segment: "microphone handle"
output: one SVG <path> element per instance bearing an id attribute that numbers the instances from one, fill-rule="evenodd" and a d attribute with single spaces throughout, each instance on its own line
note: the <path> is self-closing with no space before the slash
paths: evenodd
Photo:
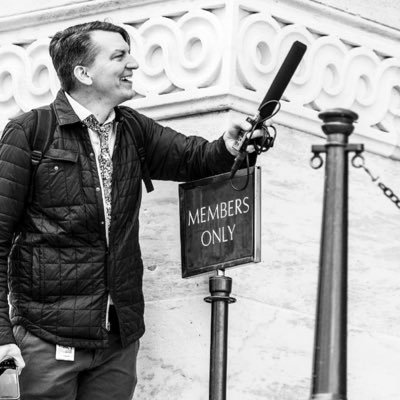
<path id="1" fill-rule="evenodd" d="M 243 161 L 246 156 L 247 152 L 244 150 L 243 150 L 239 152 L 239 153 L 236 157 L 230 172 L 230 178 L 228 179 L 232 179 L 240 167 Z"/>

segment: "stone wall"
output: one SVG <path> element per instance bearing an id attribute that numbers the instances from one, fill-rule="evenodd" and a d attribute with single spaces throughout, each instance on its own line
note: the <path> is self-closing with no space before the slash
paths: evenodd
<path id="1" fill-rule="evenodd" d="M 230 306 L 228 396 L 229 400 L 296 399 L 309 398 L 316 296 L 324 171 L 310 168 L 311 145 L 325 143 L 317 115 L 319 110 L 337 106 L 351 108 L 361 115 L 350 141 L 365 143 L 368 151 L 365 155 L 367 167 L 399 195 L 400 177 L 395 171 L 398 166 L 400 129 L 400 62 L 398 56 L 399 30 L 394 22 L 398 4 L 387 0 L 387 13 L 378 12 L 377 2 L 370 0 L 364 2 L 284 0 L 253 0 L 89 1 L 39 0 L 12 4 L 0 13 L 0 125 L 4 126 L 10 117 L 52 100 L 59 86 L 47 54 L 48 38 L 56 31 L 74 23 L 106 18 L 122 24 L 129 30 L 141 67 L 135 78 L 136 97 L 128 104 L 184 133 L 217 139 L 230 119 L 241 120 L 253 114 L 292 42 L 299 39 L 308 45 L 307 55 L 285 94 L 281 110 L 275 118 L 278 130 L 276 146 L 258 159 L 262 169 L 262 263 L 229 269 L 227 275 L 233 277 L 233 295 L 239 301 Z M 210 324 L 210 305 L 202 301 L 208 294 L 208 275 L 182 280 L 180 269 L 178 183 L 155 182 L 156 192 L 144 195 L 141 216 L 141 239 L 145 268 L 144 281 L 147 331 L 142 341 L 139 359 L 139 381 L 135 398 L 161 400 L 202 400 L 207 398 Z M 400 299 L 397 279 L 400 251 L 397 240 L 399 211 L 362 170 L 350 168 L 349 257 L 349 399 L 397 400 L 400 393 L 397 369 L 400 364 Z"/>
<path id="2" fill-rule="evenodd" d="M 312 144 L 323 144 L 324 140 L 279 125 L 276 147 L 259 158 L 262 171 L 262 263 L 229 269 L 226 274 L 233 279 L 233 295 L 238 301 L 230 307 L 229 329 L 228 398 L 232 400 L 290 399 L 309 398 L 318 271 L 319 244 L 322 213 L 323 169 L 313 170 L 309 165 Z M 208 275 L 180 280 L 180 263 L 177 185 L 157 182 L 156 193 L 143 196 L 141 239 L 145 264 L 145 284 L 147 332 L 142 342 L 137 398 L 145 398 L 149 392 L 155 399 L 176 399 L 199 400 L 207 398 L 211 307 L 202 300 L 208 293 Z M 396 371 L 400 361 L 400 324 L 397 279 L 400 250 L 397 244 L 399 210 L 382 193 L 364 172 L 350 167 L 349 236 L 349 335 L 348 398 L 396 400 L 400 392 Z M 222 120 L 242 118 L 238 113 L 219 113 L 197 118 L 183 118 L 164 122 L 182 131 L 197 134 L 207 133 L 210 138 L 218 137 Z M 392 189 L 400 187 L 400 176 L 395 172 L 398 162 L 366 153 L 366 164 Z"/>

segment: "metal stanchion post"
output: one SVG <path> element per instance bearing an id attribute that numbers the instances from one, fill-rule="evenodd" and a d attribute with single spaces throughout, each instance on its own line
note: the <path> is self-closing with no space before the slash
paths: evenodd
<path id="1" fill-rule="evenodd" d="M 228 330 L 228 305 L 236 300 L 230 296 L 232 285 L 232 279 L 224 275 L 224 271 L 218 270 L 217 275 L 210 277 L 209 282 L 210 293 L 211 295 L 204 300 L 212 304 L 211 331 L 210 366 L 209 400 L 226 400 L 227 354 Z"/>
<path id="2" fill-rule="evenodd" d="M 348 144 L 348 138 L 354 128 L 353 123 L 357 118 L 357 114 L 351 111 L 342 109 L 334 109 L 320 113 L 319 116 L 323 121 L 322 129 L 327 136 L 327 143 L 323 145 L 312 146 L 314 158 L 321 161 L 315 168 L 321 167 L 322 163 L 319 153 L 326 153 L 325 178 L 322 230 L 321 240 L 319 274 L 315 337 L 311 400 L 345 400 L 347 396 L 347 265 L 348 229 L 348 152 L 353 151 L 360 152 L 364 149 L 362 145 Z"/>

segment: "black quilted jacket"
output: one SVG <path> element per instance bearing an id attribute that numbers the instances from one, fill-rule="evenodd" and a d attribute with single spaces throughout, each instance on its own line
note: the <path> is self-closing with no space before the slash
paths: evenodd
<path id="1" fill-rule="evenodd" d="M 138 218 L 141 195 L 141 167 L 132 137 L 134 133 L 127 127 L 126 118 L 135 118 L 142 129 L 150 174 L 153 179 L 184 181 L 224 172 L 230 169 L 233 158 L 227 151 L 222 138 L 211 143 L 200 137 L 186 137 L 169 128 L 164 128 L 152 120 L 126 107 L 116 107 L 117 135 L 113 157 L 112 217 L 109 248 L 106 243 L 102 197 L 96 164 L 88 133 L 70 106 L 64 93 L 60 90 L 54 103 L 57 122 L 53 140 L 36 173 L 32 202 L 26 202 L 31 176 L 31 149 L 29 145 L 34 123 L 33 113 L 29 112 L 11 121 L 6 127 L 0 143 L 0 345 L 14 342 L 11 325 L 20 324 L 32 333 L 45 340 L 62 345 L 89 348 L 106 348 L 108 335 L 105 328 L 107 297 L 110 292 L 119 317 L 122 343 L 125 347 L 144 334 L 142 281 L 143 267 L 138 238 L 139 223 Z M 8 315 L 7 288 L 7 274 L 10 293 L 11 323 Z"/>

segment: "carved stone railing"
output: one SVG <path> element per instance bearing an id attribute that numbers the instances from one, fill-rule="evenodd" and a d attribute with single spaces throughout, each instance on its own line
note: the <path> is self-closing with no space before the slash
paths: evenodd
<path id="1" fill-rule="evenodd" d="M 158 119 L 170 118 L 198 113 L 231 109 L 254 115 L 258 103 L 274 77 L 293 40 L 303 41 L 308 47 L 307 53 L 285 94 L 281 112 L 274 119 L 278 123 L 320 136 L 318 110 L 335 107 L 350 108 L 361 116 L 355 132 L 370 151 L 400 159 L 400 62 L 398 56 L 399 31 L 308 1 L 293 0 L 269 1 L 245 0 L 147 1 L 94 1 L 34 12 L 30 17 L 17 16 L 0 19 L 0 123 L 2 127 L 10 117 L 52 100 L 59 87 L 48 53 L 49 37 L 56 31 L 72 24 L 94 19 L 108 18 L 113 22 L 122 24 L 130 33 L 132 40 L 132 51 L 141 66 L 135 74 L 134 88 L 137 95 L 129 102 L 132 106 Z"/>

